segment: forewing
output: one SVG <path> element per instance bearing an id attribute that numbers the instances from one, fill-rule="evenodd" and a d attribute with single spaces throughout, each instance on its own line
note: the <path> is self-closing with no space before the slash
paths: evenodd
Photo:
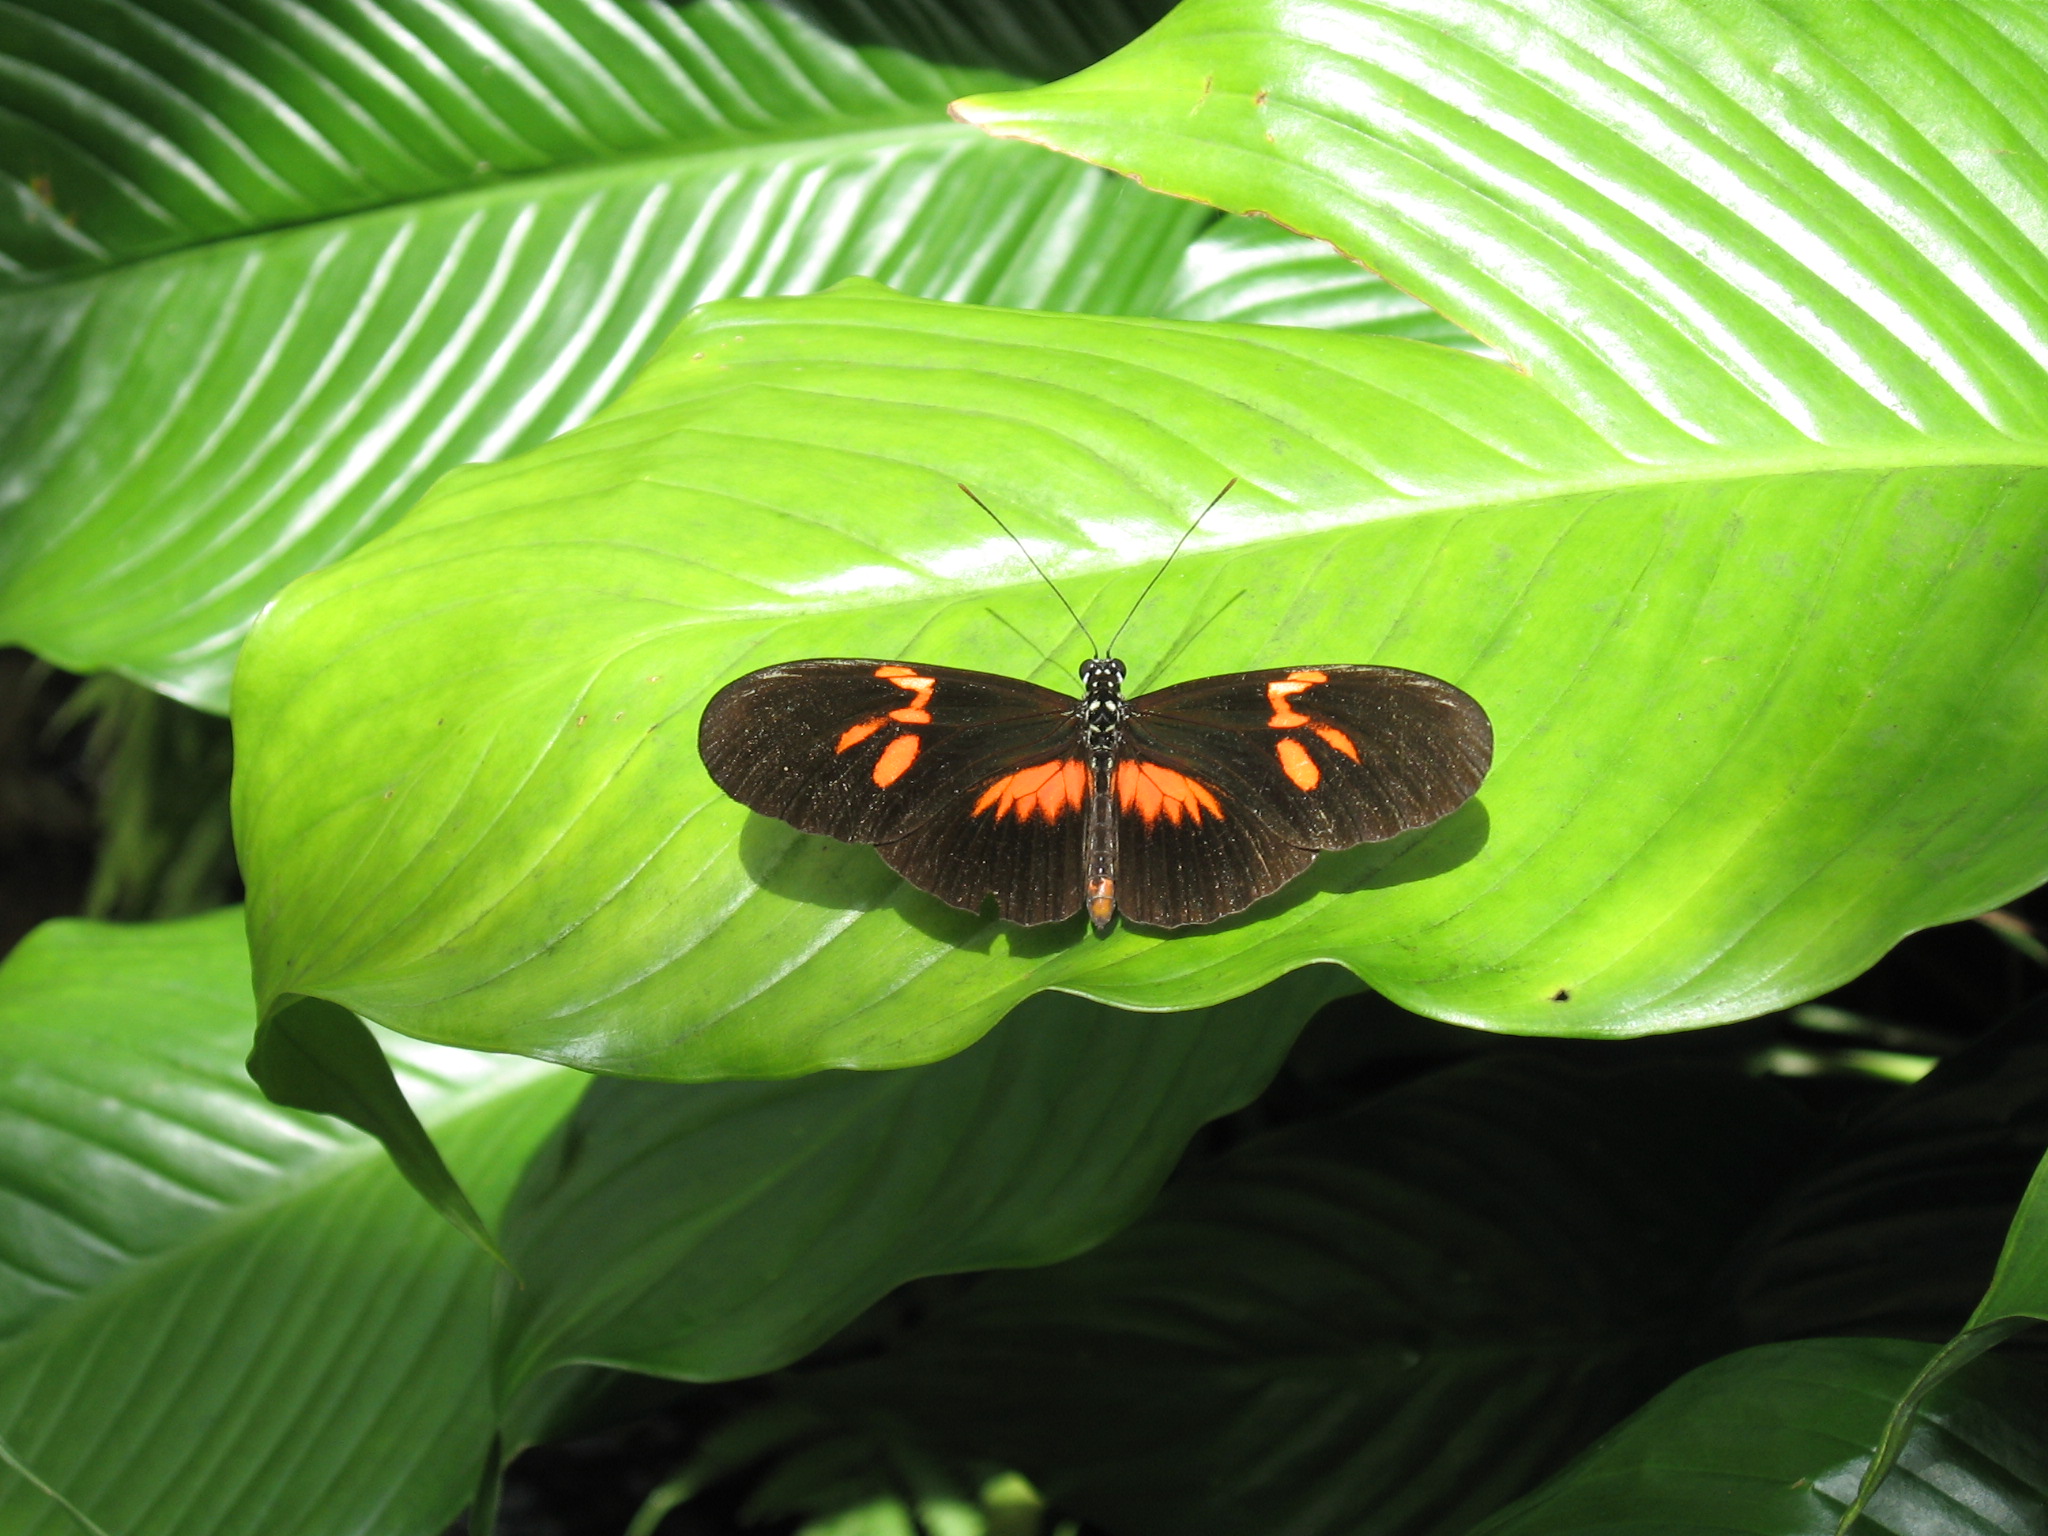
<path id="1" fill-rule="evenodd" d="M 1306 869 L 1315 852 L 1380 841 L 1440 820 L 1472 797 L 1491 763 L 1491 728 L 1483 709 L 1460 689 L 1429 675 L 1385 667 L 1319 666 L 1252 672 L 1198 680 L 1132 700 L 1119 771 L 1120 824 L 1118 906 L 1134 922 L 1167 926 L 1212 921 L 1248 905 Z M 1169 792 L 1180 778 L 1200 787 L 1177 797 Z"/>
<path id="2" fill-rule="evenodd" d="M 978 794 L 981 786 L 1016 767 L 1073 755 L 1077 737 L 1073 699 L 1026 682 L 984 673 L 890 661 L 837 659 L 790 662 L 753 672 L 725 686 L 708 703 L 700 724 L 699 751 L 715 783 L 734 800 L 804 830 L 854 842 L 883 843 L 904 837 Z"/>

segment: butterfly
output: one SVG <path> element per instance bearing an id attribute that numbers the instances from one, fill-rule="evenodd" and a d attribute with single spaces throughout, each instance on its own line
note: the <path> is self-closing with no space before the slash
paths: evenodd
<path id="1" fill-rule="evenodd" d="M 1420 672 L 1375 665 L 1299 665 L 1208 677 L 1125 699 L 1125 664 L 1110 654 L 1122 627 L 1080 667 L 1081 698 L 1011 677 L 889 658 L 798 660 L 759 669 L 726 685 L 710 700 L 700 721 L 699 752 L 716 785 L 737 802 L 807 832 L 875 846 L 885 862 L 914 885 L 952 906 L 980 911 L 991 897 L 1000 918 L 1026 926 L 1056 922 L 1084 909 L 1099 936 L 1116 920 L 1167 928 L 1211 922 L 1244 909 L 1308 869 L 1318 852 L 1385 840 L 1444 818 L 1474 795 L 1491 764 L 1492 730 L 1483 708 L 1452 684 Z M 1228 484 L 1174 546 L 1174 554 L 1231 488 Z M 1171 552 L 1130 612 L 1135 613 L 1172 559 Z"/>

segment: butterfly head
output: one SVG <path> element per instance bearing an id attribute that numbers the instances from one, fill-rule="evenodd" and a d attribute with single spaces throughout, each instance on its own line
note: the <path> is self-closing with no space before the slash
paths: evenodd
<path id="1" fill-rule="evenodd" d="M 1096 657 L 1082 662 L 1078 675 L 1086 688 L 1091 691 L 1105 684 L 1119 687 L 1127 671 L 1124 662 L 1112 657 Z"/>

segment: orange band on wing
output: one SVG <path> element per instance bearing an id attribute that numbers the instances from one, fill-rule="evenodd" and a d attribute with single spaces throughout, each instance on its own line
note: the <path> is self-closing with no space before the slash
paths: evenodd
<path id="1" fill-rule="evenodd" d="M 890 716 L 881 715 L 856 724 L 841 734 L 834 751 L 842 754 L 870 737 L 888 723 Z"/>
<path id="2" fill-rule="evenodd" d="M 921 739 L 915 732 L 908 732 L 889 741 L 872 769 L 873 782 L 879 787 L 888 788 L 906 773 L 917 757 L 921 746 Z"/>
<path id="3" fill-rule="evenodd" d="M 921 717 L 913 721 L 904 712 L 895 712 L 892 717 L 911 723 L 929 723 L 929 716 L 921 713 L 928 710 L 936 684 L 936 678 L 919 675 L 914 668 L 898 664 L 888 664 L 876 669 L 875 676 L 889 681 L 914 695 L 912 702 L 906 709 L 920 713 Z"/>
<path id="4" fill-rule="evenodd" d="M 1290 701 L 1293 696 L 1327 680 L 1326 674 L 1315 672 L 1294 672 L 1286 679 L 1266 684 L 1266 690 L 1272 714 L 1267 723 L 1271 728 L 1282 729 L 1298 727 L 1309 723 L 1309 717 L 1294 710 Z"/>
<path id="5" fill-rule="evenodd" d="M 1315 790 L 1320 783 L 1321 771 L 1305 747 L 1293 737 L 1284 737 L 1275 746 L 1282 770 L 1295 786 L 1305 792 Z"/>
<path id="6" fill-rule="evenodd" d="M 1068 810 L 1078 810 L 1086 803 L 1090 776 L 1085 760 L 1064 759 L 1028 766 L 990 782 L 976 801 L 972 813 L 978 815 L 992 807 L 997 821 L 1007 814 L 1024 823 L 1038 813 L 1049 823 L 1056 823 Z"/>
<path id="7" fill-rule="evenodd" d="M 1347 734 L 1333 726 L 1318 723 L 1312 728 L 1315 735 L 1334 750 L 1340 752 L 1354 762 L 1360 762 L 1360 753 L 1355 743 Z"/>
<path id="8" fill-rule="evenodd" d="M 1137 814 L 1148 828 L 1162 816 L 1176 826 L 1184 819 L 1198 824 L 1205 814 L 1221 819 L 1224 814 L 1219 799 L 1208 785 L 1160 764 L 1126 761 L 1118 764 L 1116 786 L 1120 809 Z"/>

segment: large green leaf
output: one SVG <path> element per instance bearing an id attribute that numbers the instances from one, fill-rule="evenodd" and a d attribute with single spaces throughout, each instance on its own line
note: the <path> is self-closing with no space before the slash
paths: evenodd
<path id="1" fill-rule="evenodd" d="M 1725 1070 L 1679 1066 L 1606 1072 L 1495 1058 L 1431 1075 L 1334 1118 L 1261 1137 L 1175 1181 L 1142 1220 L 1097 1250 L 1065 1264 L 981 1281 L 890 1356 L 813 1376 L 805 1390 L 826 1401 L 891 1407 L 960 1451 L 1019 1466 L 1053 1501 L 1125 1536 L 1459 1532 L 1543 1475 L 1699 1358 L 1713 1267 L 1809 1145 L 1810 1127 L 1775 1086 Z"/>
<path id="2" fill-rule="evenodd" d="M 860 284 L 804 300 L 731 302 L 702 311 L 600 419 L 512 463 L 451 476 L 390 536 L 284 593 L 252 643 L 238 688 L 237 814 L 262 993 L 323 996 L 409 1033 L 632 1074 L 697 1078 L 928 1061 L 964 1046 L 1028 993 L 1052 985 L 1128 1007 L 1188 1007 L 1239 994 L 1307 960 L 1335 959 L 1416 1011 L 1523 1031 L 1621 1035 L 1742 1016 L 1826 988 L 1867 965 L 1904 930 L 1978 910 L 2040 876 L 2048 817 L 2030 766 L 2048 751 L 2048 621 L 2037 604 L 2046 479 L 2012 463 L 1942 463 L 1939 443 L 1854 467 L 1821 450 L 1672 468 L 1628 460 L 1518 371 L 1461 352 L 1388 338 L 1021 313 L 922 303 Z M 1004 928 L 910 892 L 869 851 L 801 837 L 720 797 L 696 759 L 697 712 L 716 686 L 751 667 L 807 655 L 892 655 L 1067 680 L 1081 647 L 1031 569 L 954 487 L 971 483 L 1013 519 L 1100 629 L 1111 630 L 1189 518 L 1232 475 L 1242 477 L 1128 635 L 1136 687 L 1253 665 L 1371 660 L 1434 671 L 1471 691 L 1494 716 L 1499 751 L 1479 801 L 1423 836 L 1336 857 L 1237 921 L 1177 936 Z"/>
<path id="3" fill-rule="evenodd" d="M 16 9 L 0 37 L 0 73 L 17 87 L 0 139 L 29 183 L 0 235 L 17 271 L 61 276 L 0 297 L 0 461 L 0 633 L 78 671 L 116 667 L 192 702 L 222 708 L 240 636 L 278 587 L 385 527 L 445 469 L 534 445 L 591 414 L 693 304 L 725 294 L 807 290 L 861 272 L 934 296 L 1112 312 L 1148 306 L 1173 275 L 1181 248 L 1211 214 L 945 123 L 943 102 L 998 75 L 845 44 L 772 4 L 481 0 L 458 15 L 399 1 L 320 9 L 256 0 L 229 15 L 203 0 Z M 989 6 L 984 19 L 1029 21 L 1059 8 Z"/>
<path id="4" fill-rule="evenodd" d="M 1111 166 L 1155 188 L 1270 217 L 1335 244 L 1506 352 L 1632 457 L 1665 463 L 1729 454 L 1784 456 L 1781 473 L 1825 457 L 2004 462 L 2048 433 L 2048 290 L 2042 244 L 2048 225 L 2031 157 L 2048 144 L 2048 33 L 2031 7 L 2000 0 L 1715 0 L 1702 11 L 1651 0 L 1189 0 L 1134 45 L 1053 86 L 958 103 L 963 119 Z"/>
<path id="5" fill-rule="evenodd" d="M 229 12 L 200 0 L 105 0 L 87 7 L 32 0 L 11 9 L 4 40 L 9 109 L 0 128 L 10 195 L 0 207 L 0 268 L 18 282 L 580 165 L 785 133 L 795 124 L 829 132 L 835 119 L 924 118 L 921 108 L 991 74 L 882 50 L 856 51 L 779 7 L 736 0 L 659 4 L 638 0 L 474 0 L 455 10 L 399 1 L 306 7 L 279 0 L 242 0 Z M 903 26 L 885 4 L 877 44 Z"/>
<path id="6" fill-rule="evenodd" d="M 1807 1341 L 1748 1350 L 1701 1367 L 1668 1389 L 1566 1471 L 1474 1532 L 1477 1536 L 1829 1536 L 1855 1488 L 1891 1399 L 1927 1358 L 1930 1347 L 1883 1339 Z M 1867 1536 L 2010 1536 L 2048 1529 L 2048 1397 L 2036 1370 L 1991 1361 L 1935 1398 L 1899 1470 L 1857 1528 Z"/>
<path id="7" fill-rule="evenodd" d="M 1354 984 L 1336 967 L 1309 968 L 1249 997 L 1204 1013 L 1134 1018 L 1068 997 L 1044 996 L 1017 1010 L 992 1037 L 948 1061 L 892 1073 L 823 1073 L 792 1082 L 677 1085 L 601 1081 L 528 1173 L 507 1211 L 503 1238 L 520 1283 L 507 1282 L 498 1324 L 498 1365 L 507 1393 L 562 1363 L 598 1363 L 701 1381 L 757 1374 L 796 1360 L 897 1284 L 926 1274 L 1057 1261 L 1102 1240 L 1141 1211 L 1200 1123 L 1241 1106 L 1263 1087 L 1314 1008 Z"/>
<path id="8" fill-rule="evenodd" d="M 0 1527 L 14 1536 L 75 1536 L 82 1529 L 33 1477 L 106 1531 L 126 1536 L 434 1534 L 461 1508 L 492 1430 L 486 1333 L 495 1265 L 408 1189 L 376 1143 L 325 1119 L 267 1105 L 241 1070 L 253 1019 L 240 912 L 139 929 L 71 922 L 45 924 L 0 966 L 0 1444 L 28 1476 L 0 1467 Z M 476 1057 L 393 1038 L 387 1042 L 412 1100 L 487 1213 L 501 1206 L 520 1168 L 583 1086 L 577 1076 L 516 1059 Z"/>
<path id="9" fill-rule="evenodd" d="M 1468 333 L 1323 242 L 1304 238 L 1259 219 L 1235 218 L 1218 221 L 1185 249 L 1175 275 L 1152 309 L 1159 318 L 1309 326 L 1362 333 L 1404 336 L 1478 351 L 1481 345 Z"/>

